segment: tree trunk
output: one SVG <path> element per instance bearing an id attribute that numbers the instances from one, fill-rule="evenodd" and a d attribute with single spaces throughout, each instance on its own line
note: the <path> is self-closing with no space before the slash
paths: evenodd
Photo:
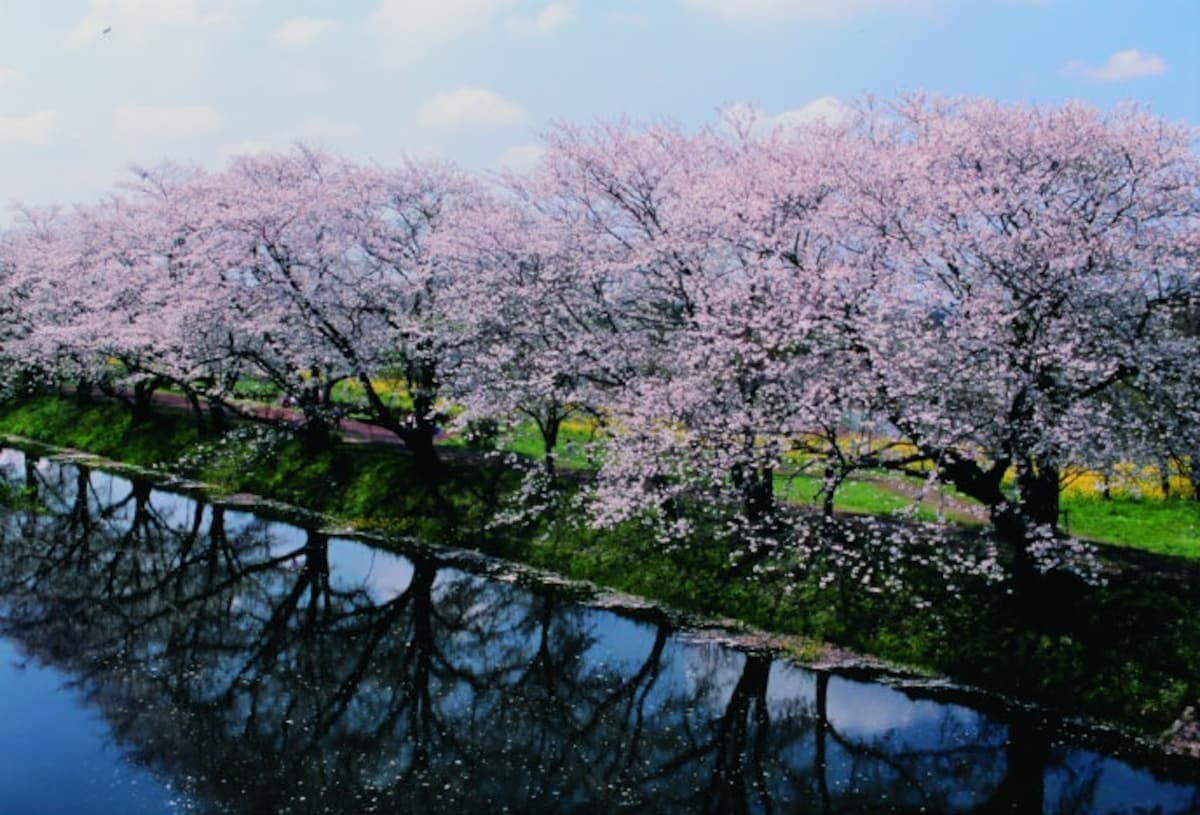
<path id="1" fill-rule="evenodd" d="M 89 501 L 90 481 L 90 471 L 85 465 L 78 465 L 76 476 L 76 490 L 73 505 L 69 518 L 72 526 L 87 526 L 90 522 L 90 505 Z"/>
<path id="2" fill-rule="evenodd" d="M 1052 532 L 1057 532 L 1060 512 L 1059 474 L 1058 467 L 1050 465 L 1039 465 L 1035 462 L 1029 461 L 1018 467 L 1017 476 L 1020 510 L 1033 526 L 1049 526 Z"/>
<path id="3" fill-rule="evenodd" d="M 554 416 L 539 424 L 544 448 L 544 457 L 543 461 L 545 472 L 552 481 L 556 474 L 556 455 L 555 451 L 561 423 L 561 418 Z"/>
<path id="4" fill-rule="evenodd" d="M 1014 589 L 1022 596 L 1035 585 L 1037 573 L 1029 546 L 1048 529 L 1051 534 L 1058 534 L 1059 488 L 1057 468 L 1049 465 L 1038 467 L 1030 459 L 1017 466 L 1017 482 L 1018 496 L 1015 502 L 1004 498 L 990 507 L 993 527 L 1002 541 L 1012 548 L 1014 559 L 1013 569 Z"/>
<path id="5" fill-rule="evenodd" d="M 305 410 L 303 424 L 300 430 L 301 440 L 309 451 L 315 453 L 322 452 L 329 449 L 332 444 L 332 435 L 329 423 L 322 414 L 314 410 Z"/>
<path id="6" fill-rule="evenodd" d="M 437 378 L 435 365 L 429 358 L 420 358 L 410 362 L 407 377 L 409 388 L 413 398 L 414 432 L 405 437 L 405 442 L 413 454 L 419 471 L 432 475 L 440 469 L 438 456 L 433 443 L 437 429 L 435 414 L 435 402 L 439 384 Z"/>
<path id="7" fill-rule="evenodd" d="M 752 467 L 736 465 L 731 473 L 731 481 L 742 497 L 743 512 L 752 526 L 758 526 L 773 519 L 775 505 L 773 483 L 774 470 L 770 467 Z"/>
<path id="8" fill-rule="evenodd" d="M 1045 795 L 1045 774 L 1050 752 L 1050 742 L 1029 713 L 1018 713 L 1010 724 L 1006 746 L 1006 774 L 982 808 L 983 812 L 1002 812 L 1025 813 L 1043 811 Z"/>
<path id="9" fill-rule="evenodd" d="M 828 757 L 827 745 L 829 728 L 828 711 L 828 691 L 830 676 L 828 672 L 822 671 L 817 674 L 816 682 L 815 729 L 815 747 L 814 768 L 817 778 L 818 789 L 821 801 L 821 812 L 827 814 L 832 812 L 832 801 L 828 781 Z"/>
<path id="10" fill-rule="evenodd" d="M 152 378 L 137 381 L 134 385 L 133 392 L 132 417 L 134 423 L 141 423 L 149 420 L 152 414 L 151 408 L 154 392 L 160 383 L 156 378 Z"/>
<path id="11" fill-rule="evenodd" d="M 37 460 L 31 454 L 25 453 L 24 460 L 25 489 L 32 499 L 37 499 L 39 495 L 39 480 L 37 466 Z"/>
<path id="12" fill-rule="evenodd" d="M 93 391 L 93 384 L 90 379 L 81 376 L 76 383 L 75 392 L 76 404 L 80 406 L 85 406 L 91 403 Z"/>
<path id="13" fill-rule="evenodd" d="M 192 390 L 189 387 L 185 392 L 196 424 L 197 430 L 200 434 L 204 434 L 206 429 L 203 410 L 198 395 Z"/>
<path id="14" fill-rule="evenodd" d="M 416 470 L 423 475 L 429 477 L 436 475 L 440 469 L 440 461 L 434 443 L 434 433 L 432 427 L 424 428 L 420 426 L 406 430 L 401 434 L 401 438 L 408 450 L 412 453 Z"/>
<path id="15" fill-rule="evenodd" d="M 766 697 L 772 659 L 769 655 L 748 654 L 740 677 L 732 692 L 717 726 L 714 742 L 715 749 L 713 775 L 708 788 L 714 812 L 747 812 L 761 809 L 753 800 L 763 801 L 766 787 L 763 764 L 768 754 L 770 715 Z"/>
<path id="16" fill-rule="evenodd" d="M 835 477 L 833 464 L 829 461 L 824 468 L 822 489 L 821 493 L 822 497 L 822 515 L 827 518 L 834 516 L 834 501 L 837 488 L 841 481 Z"/>
<path id="17" fill-rule="evenodd" d="M 218 433 L 224 431 L 227 426 L 227 419 L 225 411 L 219 399 L 209 397 L 208 400 L 209 425 L 212 430 Z"/>

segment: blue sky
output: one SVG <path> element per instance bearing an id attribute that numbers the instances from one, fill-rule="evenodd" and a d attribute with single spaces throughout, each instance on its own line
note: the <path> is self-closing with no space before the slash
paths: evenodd
<path id="1" fill-rule="evenodd" d="M 527 165 L 536 157 L 538 136 L 554 120 L 582 122 L 625 116 L 635 121 L 670 120 L 691 127 L 716 120 L 716 110 L 735 104 L 753 104 L 767 117 L 836 115 L 838 104 L 870 92 L 882 96 L 915 89 L 1046 103 L 1077 97 L 1103 108 L 1133 98 L 1164 117 L 1200 125 L 1200 0 L 625 0 L 0 0 L 0 199 L 34 204 L 92 200 L 122 178 L 128 165 L 171 159 L 217 167 L 235 153 L 281 148 L 298 139 L 362 159 L 393 163 L 405 156 L 442 156 L 474 169 Z"/>

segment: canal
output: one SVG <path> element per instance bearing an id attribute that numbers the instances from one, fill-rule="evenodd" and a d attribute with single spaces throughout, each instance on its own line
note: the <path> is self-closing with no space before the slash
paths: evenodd
<path id="1" fill-rule="evenodd" d="M 151 483 L 8 450 L 0 452 L 0 470 L 9 485 L 0 513 L 0 813 L 112 813 L 641 812 L 654 813 L 897 812 L 1200 813 L 1200 765 L 1162 755 L 1120 732 L 1065 719 L 1020 703 L 940 683 L 804 667 L 765 650 L 739 649 L 710 632 L 678 628 L 668 614 L 636 605 L 597 604 L 581 589 L 538 582 L 497 562 L 434 547 L 393 542 L 386 547 L 158 489 Z"/>

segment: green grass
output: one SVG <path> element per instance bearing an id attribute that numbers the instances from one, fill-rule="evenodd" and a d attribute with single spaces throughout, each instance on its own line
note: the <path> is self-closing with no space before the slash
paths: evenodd
<path id="1" fill-rule="evenodd" d="M 594 465 L 588 454 L 589 447 L 594 440 L 593 433 L 566 425 L 560 429 L 557 443 L 555 447 L 556 463 L 559 467 L 571 469 L 589 469 Z M 496 440 L 497 446 L 500 450 L 516 453 L 540 461 L 544 456 L 544 445 L 540 432 L 532 422 L 522 422 L 499 434 Z M 440 447 L 467 447 L 468 443 L 465 434 L 457 433 L 438 443 Z"/>
<path id="2" fill-rule="evenodd" d="M 844 482 L 835 494 L 834 507 L 836 511 L 864 514 L 886 514 L 906 508 L 911 502 L 899 495 L 885 490 L 876 484 L 868 481 L 850 480 Z M 777 496 L 789 502 L 804 505 L 820 505 L 817 497 L 822 483 L 820 478 L 806 475 L 778 475 L 775 480 Z"/>
<path id="3" fill-rule="evenodd" d="M 413 407 L 413 401 L 406 388 L 395 379 L 382 379 L 372 383 L 375 391 L 384 405 L 392 409 L 411 411 Z M 339 382 L 332 387 L 331 396 L 333 403 L 354 407 L 366 404 L 366 393 L 361 383 L 356 380 L 348 379 Z"/>
<path id="4" fill-rule="evenodd" d="M 246 492 L 290 503 L 330 515 L 351 525 L 443 538 L 469 537 L 482 528 L 502 490 L 514 483 L 512 475 L 483 468 L 466 454 L 447 464 L 441 489 L 435 491 L 425 474 L 414 472 L 410 457 L 389 446 L 341 445 L 315 453 L 286 433 L 273 437 L 265 427 L 258 442 L 244 428 L 223 436 L 199 434 L 192 417 L 183 411 L 160 410 L 148 421 L 135 425 L 124 405 L 99 401 L 82 406 L 65 397 L 39 396 L 0 405 L 0 433 L 21 436 L 58 446 L 73 447 L 130 464 L 158 467 L 205 482 L 224 492 Z"/>
<path id="5" fill-rule="evenodd" d="M 266 379 L 250 377 L 240 377 L 233 388 L 233 394 L 235 398 L 272 403 L 276 401 L 282 393 L 279 387 L 273 382 Z"/>
<path id="6" fill-rule="evenodd" d="M 592 441 L 592 435 L 586 431 L 563 426 L 559 432 L 558 442 L 555 447 L 557 465 L 572 468 L 583 469 L 591 466 L 587 453 L 587 447 Z M 533 424 L 528 422 L 518 425 L 511 433 L 501 437 L 501 445 L 504 449 L 536 459 L 541 459 L 544 454 L 544 445 L 540 433 Z"/>
<path id="7" fill-rule="evenodd" d="M 82 407 L 63 397 L 40 396 L 0 405 L 0 432 L 23 436 L 48 443 L 73 447 L 134 464 L 149 466 L 174 459 L 177 452 L 198 441 L 199 434 L 193 423 L 180 417 L 168 421 L 158 417 L 140 424 L 133 424 L 129 409 L 122 405 L 109 402 L 97 402 Z"/>
<path id="8" fill-rule="evenodd" d="M 867 472 L 860 478 L 850 477 L 840 486 L 835 495 L 834 508 L 836 512 L 876 515 L 889 515 L 910 509 L 913 500 L 905 493 L 914 493 L 924 488 L 924 483 L 885 472 Z M 923 521 L 946 521 L 968 526 L 979 526 L 979 520 L 956 510 L 956 506 L 976 503 L 950 487 L 944 486 L 937 490 L 933 490 L 917 509 L 916 518 Z M 776 496 L 791 503 L 809 506 L 820 506 L 817 496 L 822 482 L 815 476 L 799 475 L 776 475 Z M 950 501 L 944 517 L 940 517 L 937 502 L 940 496 Z M 889 488 L 888 484 L 905 485 L 906 489 Z"/>
<path id="9" fill-rule="evenodd" d="M 1200 502 L 1182 499 L 1152 500 L 1115 499 L 1108 501 L 1100 499 L 1073 498 L 1062 502 L 1066 523 L 1071 534 L 1089 539 L 1137 548 L 1156 553 L 1200 560 Z"/>

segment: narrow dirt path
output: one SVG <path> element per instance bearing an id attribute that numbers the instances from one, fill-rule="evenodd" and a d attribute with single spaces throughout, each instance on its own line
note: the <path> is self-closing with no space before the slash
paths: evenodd
<path id="1" fill-rule="evenodd" d="M 967 523 L 986 523 L 988 519 L 988 511 L 983 505 L 956 497 L 935 489 L 925 487 L 900 477 L 880 475 L 862 479 L 884 491 L 912 501 L 920 500 L 920 506 L 936 512 L 940 510 L 947 519 Z"/>
<path id="2" fill-rule="evenodd" d="M 345 440 L 355 443 L 389 444 L 402 446 L 402 442 L 396 435 L 385 429 L 362 421 L 351 419 L 341 419 L 335 427 Z M 284 423 L 294 423 L 302 420 L 302 412 L 292 408 L 273 404 L 239 401 L 236 406 L 244 414 L 249 414 L 259 419 Z M 175 393 L 155 392 L 153 399 L 156 405 L 190 412 L 192 408 L 186 397 Z"/>

